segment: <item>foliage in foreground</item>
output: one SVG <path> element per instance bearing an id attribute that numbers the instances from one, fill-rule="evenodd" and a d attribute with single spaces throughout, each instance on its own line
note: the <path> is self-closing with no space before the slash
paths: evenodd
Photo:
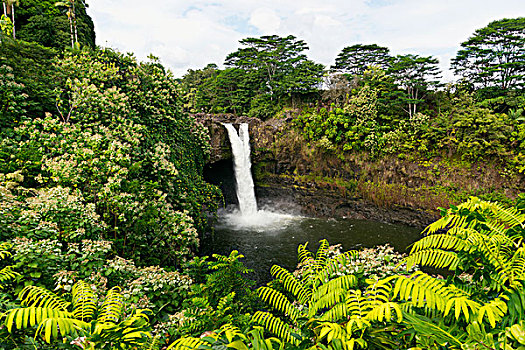
<path id="1" fill-rule="evenodd" d="M 348 266 L 358 259 L 358 253 L 353 251 L 329 257 L 329 245 L 323 240 L 316 254 L 307 251 L 305 244 L 299 247 L 298 252 L 301 269 L 292 273 L 278 266 L 271 267 L 274 281 L 256 291 L 268 306 L 267 310 L 252 314 L 252 323 L 258 324 L 277 339 L 264 342 L 266 347 L 340 349 L 386 349 L 399 348 L 430 349 L 519 349 L 525 345 L 523 317 L 525 310 L 524 276 L 525 266 L 523 239 L 525 235 L 525 207 L 522 202 L 510 208 L 494 203 L 472 198 L 466 202 L 443 213 L 443 217 L 425 230 L 425 237 L 416 243 L 398 271 L 392 271 L 380 277 L 364 278 Z M 226 325 L 202 339 L 189 337 L 179 339 L 171 346 L 177 349 L 218 348 L 222 345 L 242 349 L 255 346 L 241 329 L 232 325 Z M 414 264 L 435 268 L 447 268 L 451 270 L 446 278 L 412 269 Z"/>
<path id="2" fill-rule="evenodd" d="M 22 330 L 28 328 L 36 328 L 35 338 L 42 338 L 48 343 L 65 338 L 83 348 L 96 349 L 116 349 L 145 346 L 151 342 L 150 326 L 147 310 L 138 309 L 128 316 L 124 316 L 124 300 L 118 287 L 112 288 L 100 304 L 90 285 L 80 281 L 73 286 L 71 302 L 66 301 L 55 294 L 41 287 L 29 286 L 23 289 L 19 295 L 23 307 L 9 310 L 3 316 L 7 331 L 12 334 L 17 330 Z"/>

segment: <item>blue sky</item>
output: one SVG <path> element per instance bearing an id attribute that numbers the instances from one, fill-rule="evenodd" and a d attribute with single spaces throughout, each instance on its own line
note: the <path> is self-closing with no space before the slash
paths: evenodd
<path id="1" fill-rule="evenodd" d="M 238 40 L 246 37 L 275 34 L 283 36 L 291 34 L 306 41 L 311 49 L 306 53 L 310 58 L 327 66 L 333 64 L 336 56 L 344 47 L 359 43 L 373 43 L 388 47 L 392 54 L 404 54 L 433 55 L 439 59 L 445 81 L 451 81 L 454 77 L 448 70 L 450 59 L 455 56 L 461 42 L 465 41 L 474 31 L 497 19 L 525 17 L 525 0 L 340 0 L 223 0 L 219 1 L 141 0 L 88 0 L 89 7 L 88 11 L 95 23 L 98 45 L 111 47 L 124 52 L 134 52 L 139 59 L 144 59 L 151 53 L 156 56 L 178 76 L 182 76 L 189 68 L 198 69 L 209 63 L 215 63 L 221 66 L 227 54 L 239 48 Z"/>

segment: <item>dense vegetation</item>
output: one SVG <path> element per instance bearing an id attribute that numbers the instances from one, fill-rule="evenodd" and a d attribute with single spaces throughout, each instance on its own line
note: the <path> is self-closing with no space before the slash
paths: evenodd
<path id="1" fill-rule="evenodd" d="M 376 158 L 395 153 L 398 157 L 448 157 L 465 161 L 490 160 L 500 164 L 509 177 L 524 171 L 525 146 L 524 99 L 523 93 L 525 26 L 522 18 L 492 22 L 464 43 L 453 65 L 465 79 L 444 89 L 439 85 L 436 58 L 411 55 L 390 57 L 388 49 L 375 45 L 355 45 L 344 49 L 327 75 L 329 88 L 322 90 L 323 67 L 305 57 L 306 43 L 294 37 L 268 36 L 241 40 L 243 47 L 226 57 L 226 70 L 213 65 L 189 73 L 179 82 L 152 56 L 149 62 L 137 62 L 133 56 L 94 47 L 94 34 L 82 0 L 58 3 L 6 1 L 0 36 L 0 312 L 0 346 L 10 349 L 156 349 L 266 349 L 281 348 L 358 349 L 522 349 L 525 345 L 525 245 L 525 198 L 519 196 L 509 206 L 474 198 L 442 211 L 442 218 L 426 228 L 408 256 L 402 256 L 388 247 L 345 252 L 323 240 L 314 255 L 305 244 L 298 247 L 298 270 L 291 272 L 275 265 L 271 270 L 273 281 L 256 289 L 237 250 L 228 256 L 194 257 L 199 235 L 207 226 L 205 211 L 214 212 L 221 193 L 203 181 L 202 174 L 209 149 L 208 134 L 186 111 L 229 112 L 271 118 L 284 109 L 297 108 L 292 125 L 306 141 L 342 157 L 349 152 L 362 152 Z"/>
<path id="2" fill-rule="evenodd" d="M 263 118 L 278 117 L 291 109 L 296 117 L 294 122 L 298 131 L 309 141 L 328 151 L 342 154 L 346 151 L 366 152 L 374 157 L 392 154 L 422 160 L 438 157 L 473 162 L 483 159 L 503 164 L 505 168 L 515 172 L 523 172 L 523 160 L 525 156 L 525 135 L 523 110 L 525 106 L 523 87 L 525 72 L 523 61 L 525 41 L 525 18 L 496 20 L 478 31 L 466 41 L 452 62 L 453 69 L 462 78 L 455 83 L 444 86 L 440 83 L 440 73 L 437 59 L 413 54 L 390 56 L 388 48 L 377 45 L 355 45 L 344 48 L 335 59 L 335 64 L 322 77 L 322 68 L 308 61 L 301 52 L 308 48 L 304 42 L 293 37 L 281 38 L 277 36 L 245 39 L 240 42 L 245 47 L 227 56 L 225 63 L 229 68 L 222 70 L 211 64 L 201 70 L 190 70 L 181 81 L 186 90 L 186 109 L 191 112 L 230 112 Z"/>

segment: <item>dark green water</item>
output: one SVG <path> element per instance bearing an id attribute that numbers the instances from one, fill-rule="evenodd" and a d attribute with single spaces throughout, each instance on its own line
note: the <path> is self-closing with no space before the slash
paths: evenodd
<path id="1" fill-rule="evenodd" d="M 214 253 L 227 255 L 233 250 L 237 250 L 245 256 L 244 262 L 247 267 L 255 270 L 252 278 L 261 283 L 265 283 L 271 279 L 269 271 L 272 265 L 276 264 L 289 269 L 294 269 L 297 263 L 297 246 L 308 241 L 310 250 L 317 250 L 319 240 L 326 238 L 330 244 L 342 244 L 344 250 L 358 249 L 362 247 L 371 247 L 388 243 L 400 252 L 405 252 L 406 248 L 420 237 L 420 230 L 412 227 L 382 223 L 374 221 L 341 219 L 322 219 L 298 217 L 282 217 L 274 218 L 271 213 L 267 213 L 271 215 L 254 218 L 246 218 L 240 222 L 231 214 L 221 214 L 215 229 L 215 234 L 204 237 L 201 243 L 201 255 L 210 255 Z"/>

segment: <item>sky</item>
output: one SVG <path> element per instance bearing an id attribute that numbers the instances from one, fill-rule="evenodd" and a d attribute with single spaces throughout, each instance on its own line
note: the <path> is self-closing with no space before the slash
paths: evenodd
<path id="1" fill-rule="evenodd" d="M 244 38 L 275 34 L 282 36 L 293 35 L 307 43 L 310 49 L 306 53 L 309 58 L 328 67 L 333 64 L 337 55 L 344 47 L 356 44 L 376 44 L 390 48 L 391 55 L 404 54 L 431 55 L 439 59 L 444 83 L 455 79 L 449 68 L 450 62 L 460 47 L 461 42 L 466 40 L 478 29 L 497 19 L 525 17 L 525 0 L 315 0 L 218 0 L 214 1 L 150 0 L 87 0 L 89 13 L 94 21 L 98 45 L 117 49 L 122 52 L 132 52 L 142 61 L 150 54 L 159 57 L 162 63 L 171 69 L 176 77 L 181 77 L 189 69 L 199 69 L 213 62 L 221 67 L 226 56 L 241 47 L 238 41 Z"/>

